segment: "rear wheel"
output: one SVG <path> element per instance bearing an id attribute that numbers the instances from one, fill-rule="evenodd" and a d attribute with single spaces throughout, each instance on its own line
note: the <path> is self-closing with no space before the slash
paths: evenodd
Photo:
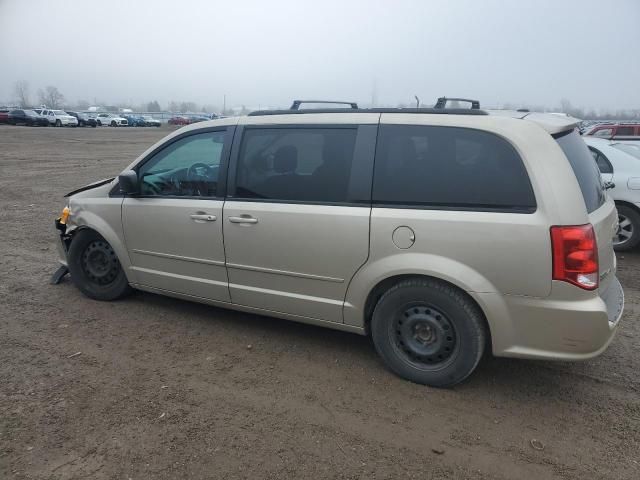
<path id="1" fill-rule="evenodd" d="M 376 349 L 390 369 L 402 377 L 417 383 L 438 387 L 449 387 L 461 382 L 471 374 L 476 367 L 484 351 L 486 335 L 482 313 L 475 303 L 455 287 L 434 279 L 415 279 L 400 282 L 386 292 L 375 307 L 371 323 L 371 333 Z"/>
<path id="2" fill-rule="evenodd" d="M 640 214 L 633 208 L 623 205 L 617 205 L 618 217 L 618 229 L 613 239 L 613 246 L 616 251 L 627 251 L 636 247 L 640 242 Z"/>
<path id="3" fill-rule="evenodd" d="M 103 301 L 114 300 L 129 294 L 132 290 L 113 248 L 103 237 L 93 230 L 81 230 L 74 237 L 71 243 L 68 256 L 68 265 L 72 281 L 80 291 L 90 298 Z"/>
<path id="4" fill-rule="evenodd" d="M 57 127 L 61 127 L 62 125 L 61 121 L 59 119 L 55 121 L 55 126 Z"/>

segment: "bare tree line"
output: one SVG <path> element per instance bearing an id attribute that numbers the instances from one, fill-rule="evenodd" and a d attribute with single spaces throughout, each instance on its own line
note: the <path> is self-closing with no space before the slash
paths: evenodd
<path id="1" fill-rule="evenodd" d="M 603 110 L 587 109 L 576 107 L 567 99 L 562 99 L 559 106 L 551 108 L 539 105 L 517 105 L 509 103 L 502 104 L 499 108 L 510 109 L 526 108 L 532 111 L 547 112 L 561 112 L 566 113 L 574 117 L 586 120 L 640 120 L 640 108 L 634 108 L 623 110 Z M 42 89 L 38 89 L 37 96 L 39 103 L 55 109 L 71 106 L 79 110 L 86 110 L 91 104 L 85 100 L 78 100 L 72 105 L 66 103 L 65 96 L 54 86 L 49 85 Z M 173 100 L 168 102 L 166 110 L 172 112 L 216 112 L 220 110 L 214 105 L 206 104 L 200 107 L 193 101 L 177 101 Z M 31 100 L 30 84 L 25 80 L 19 80 L 14 83 L 13 100 L 19 108 L 26 108 L 35 105 Z M 116 111 L 120 108 L 130 108 L 135 111 L 141 111 L 156 112 L 163 111 L 157 99 L 147 103 L 136 105 L 126 103 L 115 106 L 104 106 L 107 111 Z M 246 113 L 250 110 L 243 106 L 239 113 Z M 397 107 L 413 106 L 400 103 Z M 220 113 L 227 114 L 233 110 L 228 110 Z M 234 112 L 238 113 L 237 107 Z M 105 101 L 99 104 L 104 105 Z"/>

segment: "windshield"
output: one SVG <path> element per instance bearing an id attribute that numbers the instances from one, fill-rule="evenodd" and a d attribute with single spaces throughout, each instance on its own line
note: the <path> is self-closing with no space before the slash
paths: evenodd
<path id="1" fill-rule="evenodd" d="M 568 159 L 580 186 L 588 213 L 590 213 L 596 210 L 605 203 L 605 195 L 599 170 L 596 163 L 586 144 L 575 129 L 572 131 L 564 132 L 553 136 L 554 137 Z"/>
<path id="2" fill-rule="evenodd" d="M 31 110 L 24 110 L 24 113 L 29 116 L 35 116 L 38 114 L 35 111 Z"/>
<path id="3" fill-rule="evenodd" d="M 61 110 L 53 110 L 54 114 L 57 115 L 67 115 L 67 113 Z"/>
<path id="4" fill-rule="evenodd" d="M 610 145 L 615 148 L 631 155 L 635 157 L 636 158 L 640 159 L 640 146 L 636 145 L 623 144 L 619 143 L 620 144 L 616 144 Z"/>

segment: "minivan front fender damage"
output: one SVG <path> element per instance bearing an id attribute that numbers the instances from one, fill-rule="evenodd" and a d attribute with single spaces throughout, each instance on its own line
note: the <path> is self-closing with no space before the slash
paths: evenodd
<path id="1" fill-rule="evenodd" d="M 498 291 L 491 282 L 477 271 L 451 258 L 428 254 L 403 252 L 366 263 L 357 273 L 351 281 L 346 294 L 344 312 L 344 323 L 352 326 L 364 327 L 366 322 L 366 300 L 371 292 L 382 282 L 392 277 L 412 275 L 419 276 L 427 276 L 445 281 L 459 288 L 475 298 L 473 293 L 494 293 Z M 483 305 L 480 305 L 484 312 Z"/>
<path id="2" fill-rule="evenodd" d="M 94 230 L 99 234 L 111 245 L 115 252 L 127 278 L 130 283 L 136 283 L 135 273 L 131 268 L 131 262 L 124 241 L 121 219 L 121 210 L 120 206 L 110 205 L 105 208 L 97 208 L 93 203 L 90 208 L 84 208 L 83 202 L 73 202 L 73 199 L 70 206 L 72 212 L 65 235 L 73 236 L 79 230 L 88 228 Z M 117 199 L 107 199 L 113 202 L 122 202 L 122 198 Z"/>

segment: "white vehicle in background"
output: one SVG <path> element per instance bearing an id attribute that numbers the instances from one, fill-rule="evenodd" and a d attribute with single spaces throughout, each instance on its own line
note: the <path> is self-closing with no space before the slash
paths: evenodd
<path id="1" fill-rule="evenodd" d="M 78 119 L 68 114 L 62 110 L 43 109 L 38 113 L 49 120 L 49 124 L 58 127 L 67 126 L 78 127 Z"/>
<path id="2" fill-rule="evenodd" d="M 627 144 L 589 136 L 583 137 L 596 162 L 605 185 L 609 187 L 608 192 L 617 205 L 619 225 L 613 242 L 615 251 L 629 251 L 640 244 L 640 146 Z"/>
<path id="3" fill-rule="evenodd" d="M 128 126 L 128 120 L 117 115 L 108 113 L 101 113 L 96 116 L 97 126 L 110 126 L 115 127 L 124 126 Z"/>

